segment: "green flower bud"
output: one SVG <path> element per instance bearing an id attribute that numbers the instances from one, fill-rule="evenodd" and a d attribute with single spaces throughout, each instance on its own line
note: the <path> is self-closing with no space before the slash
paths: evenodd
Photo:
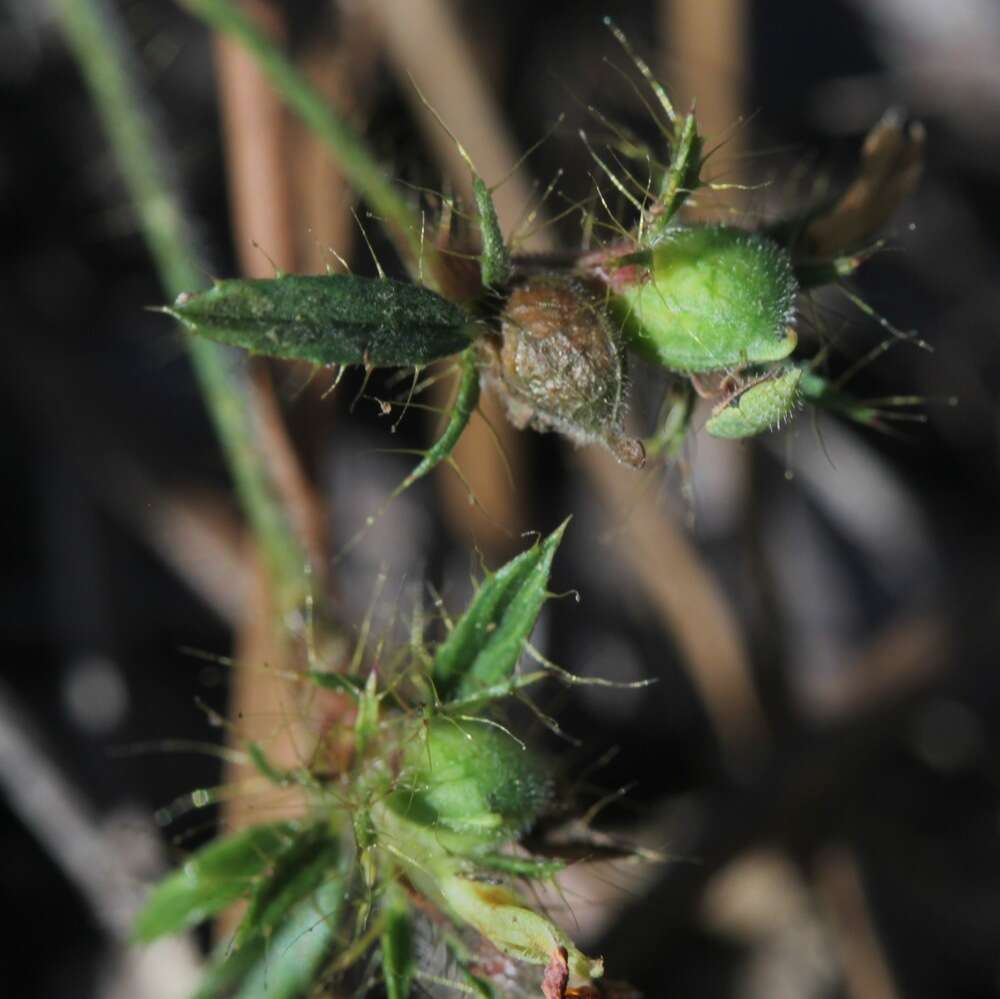
<path id="1" fill-rule="evenodd" d="M 615 292 L 611 301 L 622 318 L 631 346 L 651 360 L 675 371 L 695 373 L 777 361 L 789 356 L 798 341 L 792 323 L 797 286 L 789 256 L 780 246 L 765 236 L 722 225 L 669 229 L 651 249 L 612 260 L 608 280 Z"/>
<path id="2" fill-rule="evenodd" d="M 405 785 L 392 794 L 389 803 L 396 814 L 416 824 L 434 829 L 437 836 L 452 832 L 460 835 L 448 840 L 452 850 L 472 851 L 486 844 L 515 838 L 530 826 L 547 805 L 551 795 L 551 779 L 539 759 L 505 731 L 485 721 L 458 721 L 443 716 L 421 724 L 422 736 L 409 739 L 406 752 Z"/>
<path id="3" fill-rule="evenodd" d="M 791 415 L 799 400 L 802 371 L 798 367 L 777 368 L 756 379 L 740 385 L 722 402 L 716 406 L 706 425 L 707 433 L 720 438 L 735 439 L 755 435 L 775 428 Z"/>

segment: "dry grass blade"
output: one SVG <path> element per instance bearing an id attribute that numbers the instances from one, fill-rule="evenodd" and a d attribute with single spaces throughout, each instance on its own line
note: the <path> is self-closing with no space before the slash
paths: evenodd
<path id="1" fill-rule="evenodd" d="M 768 729 L 753 681 L 745 642 L 733 609 L 695 549 L 659 507 L 654 497 L 646 495 L 637 503 L 617 535 L 615 544 L 650 603 L 656 608 L 681 652 L 683 663 L 704 704 L 728 764 L 735 773 L 743 772 L 756 754 L 768 747 Z M 629 503 L 632 485 L 606 456 L 591 448 L 579 454 L 585 472 L 611 509 L 624 509 Z"/>

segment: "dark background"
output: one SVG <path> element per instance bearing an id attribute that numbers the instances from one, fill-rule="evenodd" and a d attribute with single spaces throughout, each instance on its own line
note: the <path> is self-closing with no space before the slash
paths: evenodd
<path id="1" fill-rule="evenodd" d="M 834 186 L 849 179 L 864 134 L 887 106 L 900 106 L 927 127 L 926 176 L 891 224 L 888 249 L 865 268 L 853 288 L 899 329 L 918 328 L 934 353 L 901 343 L 861 371 L 852 385 L 859 396 L 924 395 L 927 423 L 901 424 L 898 436 L 801 416 L 793 432 L 749 446 L 696 442 L 682 471 L 659 472 L 663 516 L 692 527 L 696 564 L 714 574 L 739 622 L 771 736 L 735 767 L 660 608 L 606 535 L 623 519 L 597 497 L 571 448 L 552 436 L 518 434 L 520 527 L 545 531 L 574 513 L 552 586 L 583 598 L 550 603 L 542 625 L 545 654 L 577 672 L 621 678 L 660 677 L 656 688 L 558 699 L 561 720 L 586 744 L 563 754 L 569 771 L 619 750 L 591 779 L 609 790 L 634 784 L 609 826 L 656 843 L 678 859 L 642 872 L 605 871 L 619 914 L 588 924 L 586 946 L 650 996 L 988 996 L 1000 993 L 1000 803 L 997 747 L 1000 560 L 997 385 L 999 381 L 1000 8 L 988 3 L 922 4 L 757 2 L 718 7 L 743 12 L 745 55 L 736 90 L 751 123 L 734 129 L 741 152 L 719 168 L 769 185 L 746 196 L 739 211 L 747 225 L 798 206 L 819 177 Z M 172 750 L 163 740 L 218 740 L 198 702 L 224 711 L 229 672 L 182 651 L 230 652 L 227 591 L 237 603 L 242 583 L 227 570 L 201 591 L 166 557 L 178 542 L 166 531 L 188 506 L 232 524 L 228 481 L 175 330 L 145 307 L 164 300 L 85 89 L 45 5 L 9 0 L 0 9 L 0 190 L 4 359 L 0 372 L 3 466 L 2 724 L 28 755 L 4 743 L 0 827 L 0 901 L 7 916 L 0 975 L 10 996 L 134 995 L 106 907 L 134 896 L 158 860 L 150 816 L 180 794 L 221 780 L 212 756 Z M 594 165 L 576 134 L 589 103 L 656 141 L 646 110 L 604 57 L 629 65 L 600 22 L 612 4 L 573 2 L 455 4 L 462 27 L 520 149 L 534 143 L 563 111 L 567 120 L 529 161 L 543 184 L 561 166 L 564 203 L 589 193 Z M 209 38 L 203 28 L 169 3 L 118 3 L 215 274 L 236 273 Z M 379 564 L 389 564 L 391 603 L 428 579 L 457 607 L 471 566 L 468 541 L 426 482 L 403 498 L 337 572 L 336 612 L 348 628 L 361 620 Z M 304 413 L 299 381 L 277 375 L 293 427 L 308 419 L 309 465 L 330 503 L 334 548 L 405 472 L 407 458 L 379 455 L 387 430 L 369 403 L 348 414 L 352 385 Z M 364 98 L 368 135 L 398 176 L 436 187 L 440 179 L 397 77 L 377 55 Z M 615 15 L 636 46 L 679 91 L 706 72 L 665 38 L 665 4 L 621 4 Z M 805 337 L 833 336 L 835 372 L 884 339 L 885 331 L 838 296 L 821 296 Z M 53 842 L 85 850 L 86 839 L 44 794 L 49 767 L 96 844 L 120 861 L 121 885 L 103 877 L 90 894 Z M 295 51 L 339 32 L 336 5 L 300 1 L 283 5 Z M 166 855 L 207 835 L 213 819 L 200 813 L 162 831 Z M 648 375 L 636 372 L 637 420 L 656 412 Z M 668 586 L 685 587 L 684 571 L 650 543 Z M 392 446 L 425 440 L 420 420 L 405 420 Z M 362 273 L 373 266 L 356 238 L 342 251 Z M 578 216 L 560 222 L 559 241 L 579 241 Z M 374 233 L 377 253 L 398 273 L 388 246 Z M 510 552 L 482 543 L 492 564 Z M 720 50 L 718 73 L 734 71 Z"/>

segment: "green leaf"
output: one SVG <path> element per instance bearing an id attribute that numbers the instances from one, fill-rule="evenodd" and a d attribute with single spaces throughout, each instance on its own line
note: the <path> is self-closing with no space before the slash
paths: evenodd
<path id="1" fill-rule="evenodd" d="M 275 860 L 268 876 L 260 880 L 249 907 L 240 925 L 235 942 L 237 947 L 242 947 L 254 936 L 269 936 L 277 929 L 292 907 L 323 884 L 336 866 L 340 855 L 339 840 L 332 837 L 328 824 L 320 823 L 303 829 Z"/>
<path id="2" fill-rule="evenodd" d="M 180 295 L 172 307 L 163 309 L 197 335 L 271 357 L 307 361 L 317 364 L 364 364 L 372 366 L 418 366 L 466 349 L 475 335 L 470 317 L 459 307 L 425 287 L 383 279 L 369 279 L 352 275 L 296 276 L 290 275 L 269 279 L 235 279 L 218 281 L 207 291 Z"/>
<path id="3" fill-rule="evenodd" d="M 323 972 L 334 956 L 336 934 L 345 909 L 345 887 L 341 876 L 332 876 L 291 912 L 289 917 L 273 936 L 264 956 L 251 970 L 237 993 L 238 999 L 297 999 L 311 994 Z"/>
<path id="4" fill-rule="evenodd" d="M 569 866 L 566 861 L 522 857 L 499 853 L 486 853 L 475 856 L 475 862 L 478 866 L 509 874 L 513 876 L 531 880 L 549 880 Z"/>
<path id="5" fill-rule="evenodd" d="M 361 698 L 363 691 L 363 685 L 359 679 L 334 672 L 314 670 L 305 672 L 306 677 L 317 686 L 321 688 L 347 694 L 357 701 Z"/>
<path id="6" fill-rule="evenodd" d="M 456 445 L 478 404 L 480 393 L 480 382 L 475 350 L 467 349 L 462 358 L 461 375 L 455 400 L 450 411 L 448 422 L 441 434 L 416 466 L 394 491 L 392 497 L 397 496 L 444 461 L 449 459 Z"/>
<path id="7" fill-rule="evenodd" d="M 262 746 L 256 742 L 250 742 L 247 746 L 246 751 L 252 763 L 262 776 L 278 786 L 286 786 L 295 784 L 314 786 L 316 782 L 307 767 L 299 767 L 294 769 L 284 770 L 277 767 L 272 763 Z"/>
<path id="8" fill-rule="evenodd" d="M 363 756 L 367 747 L 378 731 L 380 702 L 377 690 L 378 672 L 373 667 L 366 682 L 363 695 L 359 699 L 355 724 L 355 741 L 356 751 L 359 757 Z"/>
<path id="9" fill-rule="evenodd" d="M 345 887 L 340 873 L 332 873 L 320 886 L 291 910 L 287 919 L 269 939 L 262 935 L 256 936 L 237 949 L 228 946 L 209 970 L 192 999 L 299 999 L 313 994 L 316 985 L 335 953 L 335 936 L 345 909 Z"/>
<path id="10" fill-rule="evenodd" d="M 487 884 L 456 874 L 440 879 L 440 889 L 446 905 L 453 916 L 473 927 L 500 951 L 513 958 L 533 964 L 547 965 L 555 951 L 561 947 L 566 949 L 570 971 L 573 976 L 587 980 L 603 975 L 603 960 L 590 958 L 577 949 L 565 932 L 547 917 L 529 907 L 521 897 L 503 885 Z"/>
<path id="11" fill-rule="evenodd" d="M 223 997 L 232 996 L 239 985 L 247 976 L 252 968 L 264 959 L 268 949 L 268 941 L 262 937 L 257 937 L 236 951 L 230 942 L 225 942 L 217 948 L 212 962 L 201 979 L 197 991 L 191 995 L 191 999 L 223 999 Z"/>
<path id="12" fill-rule="evenodd" d="M 393 892 L 394 896 L 385 913 L 385 925 L 381 937 L 382 962 L 385 979 L 387 999 L 408 999 L 414 971 L 413 934 L 408 907 L 399 892 Z"/>
<path id="13" fill-rule="evenodd" d="M 511 676 L 544 602 L 553 555 L 561 540 L 568 521 L 564 521 L 548 538 L 513 559 L 483 582 L 470 605 L 436 653 L 431 676 L 442 701 L 464 699 L 505 680 Z"/>
<path id="14" fill-rule="evenodd" d="M 473 176 L 473 194 L 479 220 L 482 248 L 480 263 L 482 285 L 486 287 L 497 288 L 507 283 L 510 278 L 511 265 L 509 252 L 504 242 L 494 202 L 490 190 L 480 177 Z"/>
<path id="15" fill-rule="evenodd" d="M 147 942 L 163 935 L 176 933 L 195 925 L 250 892 L 256 880 L 284 849 L 297 830 L 296 823 L 280 822 L 251 828 L 214 842 L 193 854 L 180 868 L 169 875 L 155 887 L 137 919 L 134 935 L 138 941 Z"/>

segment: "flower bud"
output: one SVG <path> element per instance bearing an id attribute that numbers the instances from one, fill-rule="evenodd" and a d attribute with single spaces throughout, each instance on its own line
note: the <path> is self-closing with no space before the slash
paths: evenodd
<path id="1" fill-rule="evenodd" d="M 777 361 L 789 356 L 798 339 L 792 326 L 797 285 L 788 253 L 768 237 L 723 225 L 670 229 L 651 249 L 602 262 L 610 285 L 616 293 L 611 300 L 623 320 L 630 345 L 651 360 L 675 371 L 696 373 Z"/>
<path id="2" fill-rule="evenodd" d="M 774 429 L 790 416 L 799 400 L 802 371 L 799 367 L 777 368 L 758 378 L 737 386 L 714 410 L 706 425 L 708 433 L 718 438 L 736 439 L 754 435 Z"/>
<path id="3" fill-rule="evenodd" d="M 551 799 L 551 779 L 537 757 L 506 731 L 486 721 L 458 721 L 444 716 L 420 723 L 422 735 L 408 740 L 403 786 L 394 793 L 389 803 L 396 813 L 411 822 L 434 829 L 437 835 L 459 834 L 451 847 L 471 850 L 490 843 L 515 838 L 532 824 Z"/>

